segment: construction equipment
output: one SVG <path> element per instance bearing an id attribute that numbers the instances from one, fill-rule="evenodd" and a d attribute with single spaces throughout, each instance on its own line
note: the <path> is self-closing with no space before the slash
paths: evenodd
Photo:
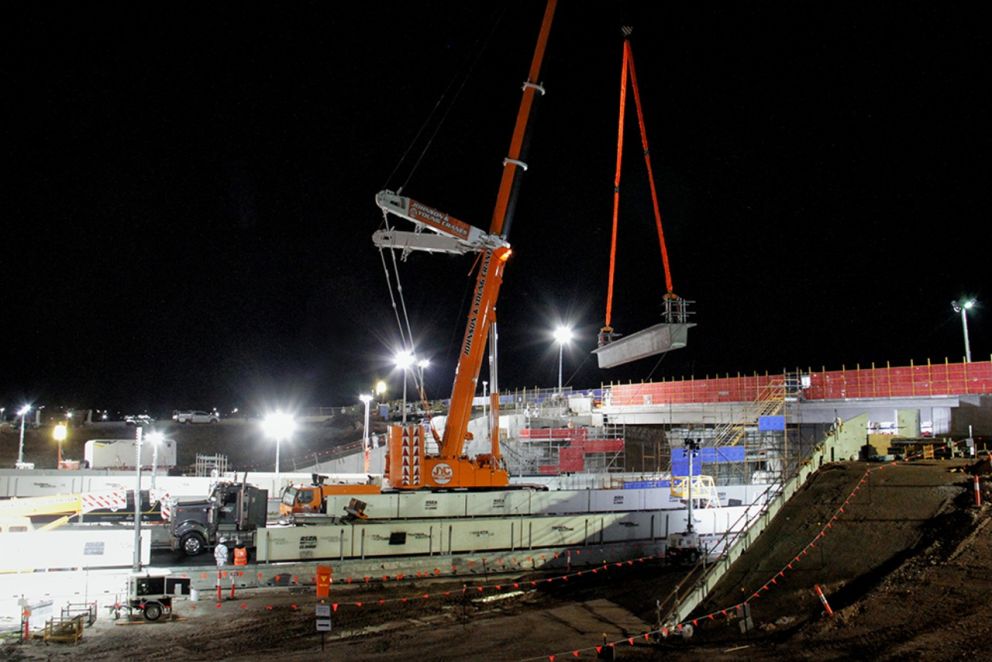
<path id="1" fill-rule="evenodd" d="M 453 386 L 448 415 L 442 436 L 436 437 L 438 454 L 426 454 L 423 426 L 394 425 L 389 430 L 386 475 L 391 488 L 406 490 L 431 489 L 489 489 L 508 486 L 509 476 L 500 454 L 498 427 L 498 391 L 495 343 L 495 308 L 505 266 L 511 252 L 507 237 L 522 173 L 528 167 L 522 159 L 526 134 L 536 94 L 545 92 L 538 80 L 557 0 L 548 0 L 518 113 L 489 229 L 485 232 L 436 209 L 389 191 L 380 192 L 375 198 L 387 221 L 387 232 L 376 233 L 373 239 L 380 248 L 397 248 L 406 253 L 412 250 L 455 253 L 477 252 L 477 275 Z M 468 439 L 468 425 L 487 340 L 491 343 L 490 393 L 492 429 L 491 452 L 471 458 L 463 455 L 464 444 Z M 416 232 L 402 234 L 388 229 L 388 213 L 414 223 Z"/>
<path id="2" fill-rule="evenodd" d="M 154 575 L 147 572 L 130 575 L 128 579 L 126 600 L 122 603 L 119 599 L 112 605 L 108 605 L 114 620 L 118 620 L 125 609 L 130 617 L 136 610 L 148 621 L 157 621 L 162 615 L 171 616 L 173 597 L 177 595 L 190 595 L 191 580 L 187 578 L 171 577 L 164 575 Z"/>
<path id="3" fill-rule="evenodd" d="M 688 478 L 685 482 L 687 489 L 687 523 L 685 532 L 673 533 L 669 535 L 666 549 L 666 561 L 671 564 L 684 565 L 694 565 L 704 553 L 699 537 L 694 528 L 693 513 L 693 503 L 694 499 L 693 490 L 693 460 L 698 456 L 699 450 L 698 440 L 686 439 L 684 444 L 685 454 L 688 460 Z M 672 489 L 674 495 L 675 489 L 675 482 L 673 476 Z"/>
<path id="4" fill-rule="evenodd" d="M 655 186 L 642 107 L 630 41 L 631 28 L 625 25 L 621 76 L 620 99 L 616 166 L 614 184 L 613 215 L 605 322 L 599 336 L 598 348 L 594 351 L 600 368 L 608 368 L 687 346 L 688 329 L 696 325 L 689 322 L 688 302 L 675 294 L 674 290 L 657 193 Z M 636 109 L 664 272 L 666 291 L 663 297 L 664 309 L 663 322 L 622 338 L 612 327 L 612 312 L 618 231 L 618 222 L 626 97 L 628 74 L 633 90 Z"/>
<path id="5" fill-rule="evenodd" d="M 327 513 L 326 507 L 327 497 L 337 495 L 364 494 L 377 494 L 382 492 L 381 484 L 372 483 L 364 484 L 326 484 L 326 477 L 313 473 L 311 486 L 293 485 L 285 487 L 280 498 L 279 512 L 280 516 L 287 516 L 306 513 Z"/>

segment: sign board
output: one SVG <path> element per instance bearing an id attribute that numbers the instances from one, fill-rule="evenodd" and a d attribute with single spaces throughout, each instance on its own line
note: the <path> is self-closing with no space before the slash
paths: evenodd
<path id="1" fill-rule="evenodd" d="M 331 618 L 316 618 L 316 632 L 330 632 L 332 628 L 331 625 Z"/>
<path id="2" fill-rule="evenodd" d="M 318 619 L 323 618 L 329 619 L 331 615 L 331 606 L 327 604 L 317 604 L 316 607 L 316 614 L 315 614 Z"/>
<path id="3" fill-rule="evenodd" d="M 759 416 L 758 427 L 759 431 L 785 431 L 785 416 Z"/>
<path id="4" fill-rule="evenodd" d="M 744 446 L 723 446 L 719 447 L 705 447 L 699 448 L 698 453 L 694 460 L 694 464 L 732 463 L 737 462 L 743 462 L 745 459 L 745 450 Z M 684 448 L 672 448 L 671 455 L 673 462 L 677 460 L 683 460 L 687 462 Z"/>
<path id="5" fill-rule="evenodd" d="M 316 568 L 316 598 L 328 598 L 330 589 L 332 570 L 330 566 L 318 565 Z"/>

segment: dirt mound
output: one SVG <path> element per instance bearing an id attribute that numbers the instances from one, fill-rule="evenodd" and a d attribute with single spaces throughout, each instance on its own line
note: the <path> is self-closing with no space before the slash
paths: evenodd
<path id="1" fill-rule="evenodd" d="M 986 569 L 992 564 L 992 540 L 988 509 L 974 509 L 970 481 L 949 469 L 965 463 L 935 462 L 892 466 L 874 472 L 811 552 L 795 563 L 795 558 L 854 489 L 866 466 L 855 463 L 826 467 L 789 504 L 717 587 L 700 611 L 704 613 L 739 603 L 776 577 L 776 583 L 749 603 L 755 629 L 744 637 L 737 619 L 705 625 L 690 644 L 674 643 L 682 651 L 720 658 L 720 651 L 743 645 L 748 648 L 735 654 L 759 659 L 789 657 L 824 659 L 874 658 L 883 659 L 958 659 L 972 655 L 987 656 L 985 643 L 992 630 L 988 597 L 992 582 Z M 813 588 L 819 583 L 836 615 L 828 619 Z M 794 567 L 782 577 L 775 574 L 792 561 Z"/>

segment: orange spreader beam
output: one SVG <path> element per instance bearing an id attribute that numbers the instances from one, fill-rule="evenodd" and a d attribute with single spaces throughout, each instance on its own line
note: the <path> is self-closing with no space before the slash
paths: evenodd
<path id="1" fill-rule="evenodd" d="M 617 153 L 614 187 L 614 197 L 608 287 L 605 320 L 605 328 L 611 331 L 613 294 L 615 276 L 619 202 L 627 84 L 628 74 L 633 90 L 642 145 L 647 171 L 657 232 L 663 264 L 666 288 L 666 298 L 675 297 L 666 244 L 664 237 L 659 203 L 651 163 L 643 111 L 638 88 L 633 56 L 629 40 L 625 38 L 624 43 L 621 77 Z"/>

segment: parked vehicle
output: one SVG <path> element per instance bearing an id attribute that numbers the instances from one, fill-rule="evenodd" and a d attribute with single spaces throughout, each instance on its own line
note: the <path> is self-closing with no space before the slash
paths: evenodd
<path id="1" fill-rule="evenodd" d="M 183 411 L 176 411 L 173 415 L 173 420 L 179 423 L 189 424 L 190 423 L 217 423 L 220 415 L 215 412 L 208 412 L 200 410 L 185 410 Z"/>
<path id="2" fill-rule="evenodd" d="M 154 423 L 155 419 L 148 415 L 143 414 L 141 415 L 128 415 L 124 416 L 124 421 L 126 425 L 133 426 L 148 426 Z"/>
<path id="3" fill-rule="evenodd" d="M 265 526 L 267 517 L 267 491 L 245 483 L 219 482 L 215 486 L 209 498 L 201 501 L 180 501 L 174 504 L 170 518 L 170 545 L 173 551 L 181 551 L 188 556 L 195 556 L 214 546 L 221 536 L 250 548 L 254 547 L 256 530 Z"/>

